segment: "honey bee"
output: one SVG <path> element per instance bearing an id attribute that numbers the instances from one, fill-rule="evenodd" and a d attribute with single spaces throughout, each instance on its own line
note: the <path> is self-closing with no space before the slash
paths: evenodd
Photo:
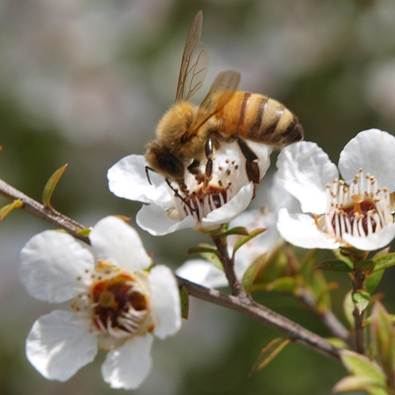
<path id="1" fill-rule="evenodd" d="M 200 10 L 196 15 L 188 33 L 183 52 L 176 93 L 176 102 L 163 116 L 157 125 L 155 138 L 146 147 L 145 157 L 150 169 L 164 176 L 168 182 L 175 181 L 183 188 L 185 170 L 194 174 L 199 171 L 200 161 L 206 157 L 205 179 L 210 179 L 213 165 L 213 154 L 220 141 L 237 141 L 241 151 L 246 159 L 246 170 L 249 180 L 258 183 L 260 178 L 256 155 L 248 145 L 248 140 L 266 144 L 278 148 L 303 139 L 303 129 L 297 117 L 281 103 L 265 95 L 237 90 L 240 80 L 240 74 L 232 70 L 223 71 L 218 74 L 211 86 L 208 93 L 199 106 L 192 104 L 189 99 L 202 85 L 206 69 L 205 64 L 206 56 L 200 45 L 203 19 L 203 14 Z"/>

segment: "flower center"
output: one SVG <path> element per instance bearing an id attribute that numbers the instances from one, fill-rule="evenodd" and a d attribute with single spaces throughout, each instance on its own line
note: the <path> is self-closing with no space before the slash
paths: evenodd
<path id="1" fill-rule="evenodd" d="M 72 301 L 71 308 L 75 311 L 89 314 L 92 324 L 92 328 L 101 334 L 104 348 L 113 344 L 119 340 L 153 331 L 154 325 L 150 305 L 149 289 L 145 275 L 143 272 L 130 273 L 126 272 L 106 261 L 99 261 L 96 265 L 93 273 L 86 272 L 90 277 L 92 281 L 91 285 L 87 293 L 81 294 Z"/>
<path id="2" fill-rule="evenodd" d="M 206 176 L 206 168 L 207 162 L 198 163 L 195 167 L 186 170 L 185 180 L 185 184 L 182 189 L 178 184 L 172 183 L 171 187 L 174 193 L 175 208 L 168 210 L 168 215 L 174 219 L 179 219 L 189 215 L 200 221 L 212 211 L 219 208 L 225 204 L 236 194 L 243 184 L 247 184 L 248 180 L 243 172 L 244 165 L 241 165 L 237 159 L 226 159 L 222 158 L 219 160 L 213 160 L 212 171 L 210 176 Z"/>
<path id="3" fill-rule="evenodd" d="M 387 188 L 379 188 L 376 177 L 365 175 L 361 169 L 349 185 L 342 180 L 336 180 L 326 186 L 330 204 L 328 212 L 322 217 L 318 218 L 318 225 L 337 239 L 341 240 L 344 233 L 359 237 L 365 237 L 374 233 L 380 230 L 387 225 L 394 223 L 391 206 L 391 194 Z"/>

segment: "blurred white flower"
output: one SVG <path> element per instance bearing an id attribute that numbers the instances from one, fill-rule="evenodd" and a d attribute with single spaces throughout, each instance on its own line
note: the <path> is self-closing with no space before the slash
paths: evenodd
<path id="1" fill-rule="evenodd" d="M 246 162 L 245 158 L 236 142 L 221 144 L 220 148 L 214 153 L 212 176 L 207 185 L 202 179 L 186 170 L 184 182 L 187 188 L 186 192 L 181 190 L 175 182 L 168 183 L 160 174 L 151 173 L 149 181 L 146 172 L 147 163 L 142 155 L 131 155 L 122 159 L 108 170 L 109 189 L 117 196 L 146 203 L 139 211 L 136 219 L 139 226 L 153 235 L 164 235 L 180 229 L 193 227 L 209 229 L 217 227 L 221 224 L 226 223 L 246 209 L 254 196 L 254 184 L 248 180 L 246 169 Z M 270 164 L 271 148 L 262 144 L 248 142 L 258 158 L 258 163 L 261 179 L 265 174 Z M 199 169 L 203 175 L 205 171 L 206 161 L 201 161 Z"/>
<path id="2" fill-rule="evenodd" d="M 157 266 L 148 272 L 151 261 L 134 229 L 116 217 L 106 217 L 95 225 L 90 234 L 91 247 L 86 246 L 68 234 L 60 231 L 45 231 L 33 237 L 22 250 L 20 276 L 29 293 L 37 299 L 55 303 L 70 301 L 70 310 L 56 310 L 40 318 L 34 323 L 26 342 L 26 355 L 33 365 L 45 378 L 66 381 L 82 367 L 93 360 L 99 348 L 107 350 L 108 354 L 102 366 L 102 374 L 105 381 L 115 388 L 133 389 L 138 387 L 149 373 L 151 366 L 150 351 L 154 335 L 164 338 L 177 332 L 181 324 L 179 294 L 174 276 L 166 266 Z"/>
<path id="3" fill-rule="evenodd" d="M 304 248 L 314 248 L 335 249 L 341 246 L 351 246 L 364 251 L 374 250 L 387 246 L 395 236 L 394 211 L 392 197 L 395 190 L 395 137 L 388 133 L 375 129 L 361 132 L 346 145 L 340 155 L 339 168 L 344 181 L 340 179 L 337 168 L 329 159 L 326 153 L 314 143 L 310 142 L 297 143 L 285 148 L 280 154 L 278 160 L 278 175 L 284 187 L 299 200 L 303 214 L 290 214 L 286 208 L 280 210 L 278 228 L 283 238 L 291 243 Z"/>
<path id="4" fill-rule="evenodd" d="M 257 203 L 265 207 L 249 210 L 241 214 L 229 223 L 229 228 L 243 226 L 249 231 L 260 228 L 267 229 L 263 233 L 255 237 L 241 247 L 237 252 L 235 256 L 235 272 L 238 279 L 241 280 L 244 274 L 251 264 L 258 258 L 274 250 L 280 246 L 283 241 L 277 230 L 276 226 L 278 210 L 285 207 L 292 211 L 296 205 L 295 199 L 286 191 L 281 186 L 276 175 L 263 185 L 261 192 L 257 197 Z M 192 259 L 185 262 L 177 271 L 177 275 L 199 284 L 210 288 L 223 287 L 227 286 L 228 282 L 222 269 L 203 259 Z M 242 236 L 228 236 L 228 243 L 229 254 L 232 254 L 234 247 Z"/>

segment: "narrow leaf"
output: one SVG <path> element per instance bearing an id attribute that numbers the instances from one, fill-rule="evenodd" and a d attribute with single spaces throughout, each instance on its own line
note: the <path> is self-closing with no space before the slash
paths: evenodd
<path id="1" fill-rule="evenodd" d="M 386 269 L 391 267 L 395 265 L 395 252 L 394 252 L 384 255 L 380 255 L 373 258 L 374 266 L 373 272 L 374 270 L 374 272 Z"/>
<path id="2" fill-rule="evenodd" d="M 370 379 L 377 385 L 381 386 L 385 386 L 386 380 L 385 375 L 379 366 L 373 361 L 369 359 L 365 356 L 349 350 L 344 350 L 340 352 L 342 361 L 347 370 L 357 376 L 365 377 Z"/>
<path id="3" fill-rule="evenodd" d="M 187 319 L 188 319 L 189 315 L 189 295 L 187 290 L 186 287 L 182 286 L 180 288 L 180 294 L 181 310 L 181 314 L 182 318 Z"/>
<path id="4" fill-rule="evenodd" d="M 327 271 L 340 272 L 351 272 L 353 268 L 350 268 L 348 264 L 341 260 L 330 260 L 319 263 L 315 268 Z"/>
<path id="5" fill-rule="evenodd" d="M 236 243 L 233 250 L 233 255 L 245 244 L 257 236 L 261 234 L 267 230 L 264 228 L 257 228 L 250 232 L 247 236 L 243 237 L 239 240 Z"/>
<path id="6" fill-rule="evenodd" d="M 355 307 L 357 307 L 360 313 L 364 311 L 368 306 L 370 302 L 371 298 L 370 294 L 366 291 L 360 290 L 359 291 L 353 292 L 352 295 L 352 299 Z"/>
<path id="7" fill-rule="evenodd" d="M 266 283 L 265 289 L 268 291 L 289 292 L 293 292 L 297 286 L 297 281 L 294 277 L 284 276 L 286 277 L 279 278 L 267 284 Z"/>
<path id="8" fill-rule="evenodd" d="M 45 207 L 52 207 L 51 202 L 52 196 L 59 182 L 62 177 L 68 166 L 68 164 L 65 164 L 56 170 L 50 177 L 46 183 L 43 190 L 42 197 L 42 201 Z"/>
<path id="9" fill-rule="evenodd" d="M 209 244 L 203 244 L 203 243 L 193 247 L 189 248 L 188 250 L 188 254 L 198 254 L 207 253 L 218 254 L 218 253 L 217 249 L 213 246 Z"/>
<path id="10" fill-rule="evenodd" d="M 217 234 L 215 234 L 215 237 L 226 237 L 232 235 L 239 235 L 244 236 L 249 235 L 249 230 L 248 232 L 247 228 L 240 226 L 236 227 L 234 227 L 220 232 Z"/>
<path id="11" fill-rule="evenodd" d="M 367 275 L 365 282 L 365 287 L 368 292 L 372 295 L 375 291 L 380 283 L 385 271 L 386 270 L 381 270 L 379 271 L 375 271 Z"/>
<path id="12" fill-rule="evenodd" d="M 339 392 L 362 391 L 368 391 L 370 386 L 374 385 L 375 381 L 370 378 L 362 376 L 347 376 L 338 382 L 333 389 L 334 392 Z"/>
<path id="13" fill-rule="evenodd" d="M 290 340 L 286 338 L 275 338 L 268 343 L 261 351 L 258 357 L 251 370 L 250 374 L 256 373 L 258 371 L 264 368 L 290 343 Z"/>
<path id="14" fill-rule="evenodd" d="M 350 326 L 350 327 L 354 327 L 354 315 L 353 317 L 354 304 L 352 298 L 352 293 L 350 290 L 345 296 L 343 303 L 343 308 L 344 314 Z"/>
<path id="15" fill-rule="evenodd" d="M 23 206 L 23 202 L 19 199 L 16 199 L 10 203 L 0 208 L 0 221 L 2 221 L 14 210 L 22 207 Z"/>
<path id="16" fill-rule="evenodd" d="M 337 249 L 339 250 L 334 250 L 333 252 L 337 259 L 342 261 L 351 269 L 353 269 L 354 265 L 354 264 L 351 258 L 347 255 L 345 250 L 341 249 Z"/>
<path id="17" fill-rule="evenodd" d="M 90 235 L 91 229 L 92 228 L 84 228 L 78 231 L 78 235 L 88 237 Z"/>

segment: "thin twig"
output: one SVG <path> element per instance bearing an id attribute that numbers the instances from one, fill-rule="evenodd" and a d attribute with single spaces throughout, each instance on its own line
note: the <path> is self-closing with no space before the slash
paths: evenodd
<path id="1" fill-rule="evenodd" d="M 354 324 L 355 346 L 355 350 L 359 353 L 364 354 L 365 349 L 364 340 L 364 329 L 363 327 L 364 311 L 360 311 L 356 304 L 353 310 Z M 364 273 L 360 270 L 356 269 L 352 274 L 351 279 L 352 277 L 353 293 L 363 290 L 363 286 L 365 278 Z"/>
<path id="2" fill-rule="evenodd" d="M 217 237 L 213 236 L 212 239 L 217 248 L 223 267 L 224 271 L 226 277 L 232 293 L 232 295 L 245 297 L 243 289 L 241 284 L 237 278 L 234 268 L 234 259 L 229 256 L 228 250 L 225 238 L 221 237 Z"/>
<path id="3" fill-rule="evenodd" d="M 293 340 L 304 344 L 324 354 L 340 360 L 339 351 L 323 338 L 289 319 L 255 302 L 249 298 L 231 295 L 225 295 L 216 290 L 203 287 L 182 278 L 177 277 L 178 282 L 187 290 L 189 294 L 199 299 L 233 310 L 240 312 L 256 320 L 266 326 L 270 326 L 280 330 L 285 333 Z M 0 179 L 0 194 L 5 196 L 10 199 L 19 199 L 24 203 L 23 208 L 27 211 L 67 231 L 74 236 L 84 241 L 89 243 L 89 239 L 79 233 L 85 227 L 72 219 L 54 210 L 48 210 L 41 204 L 19 191 Z"/>

